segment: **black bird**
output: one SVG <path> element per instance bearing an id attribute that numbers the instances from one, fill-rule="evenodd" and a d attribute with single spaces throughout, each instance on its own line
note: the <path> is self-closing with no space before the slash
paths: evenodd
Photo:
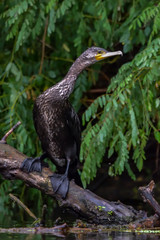
<path id="1" fill-rule="evenodd" d="M 33 158 L 26 158 L 22 164 L 21 169 L 28 172 L 35 171 L 41 172 L 42 168 L 44 164 L 42 160 L 47 157 L 49 157 L 53 163 L 57 166 L 58 174 L 54 174 L 51 177 L 51 181 L 53 188 L 54 192 L 57 192 L 65 199 L 69 188 L 69 179 L 75 178 L 78 174 L 77 169 L 77 163 L 79 159 L 80 144 L 81 140 L 81 135 L 80 122 L 78 117 L 76 113 L 70 103 L 68 99 L 74 88 L 75 82 L 79 74 L 88 66 L 106 58 L 117 55 L 122 55 L 122 51 L 109 52 L 104 49 L 97 47 L 91 47 L 81 54 L 77 59 L 72 65 L 64 79 L 41 94 L 36 100 L 34 105 L 33 114 L 34 124 L 38 135 L 41 142 L 42 148 L 44 152 L 41 157 Z"/>

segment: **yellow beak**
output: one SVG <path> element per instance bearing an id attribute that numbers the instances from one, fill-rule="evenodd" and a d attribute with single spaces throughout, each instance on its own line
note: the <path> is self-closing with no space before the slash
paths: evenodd
<path id="1" fill-rule="evenodd" d="M 122 55 L 121 56 L 124 54 L 120 51 L 116 51 L 114 52 L 106 52 L 108 53 L 105 52 L 98 54 L 95 56 L 96 60 L 99 61 L 104 59 L 110 57 L 118 55 Z"/>

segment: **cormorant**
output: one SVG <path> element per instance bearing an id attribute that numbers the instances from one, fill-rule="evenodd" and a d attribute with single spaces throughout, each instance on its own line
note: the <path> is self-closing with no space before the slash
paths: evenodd
<path id="1" fill-rule="evenodd" d="M 122 51 L 109 52 L 104 49 L 97 47 L 91 47 L 81 54 L 77 59 L 72 65 L 67 74 L 61 81 L 44 92 L 36 99 L 34 106 L 33 113 L 34 124 L 38 135 L 41 142 L 42 148 L 44 152 L 41 157 L 33 158 L 28 158 L 24 160 L 21 166 L 21 169 L 28 172 L 35 171 L 41 172 L 42 168 L 44 164 L 42 160 L 47 157 L 49 157 L 53 163 L 57 166 L 58 174 L 53 174 L 51 177 L 51 181 L 53 188 L 54 192 L 57 192 L 65 199 L 69 188 L 69 179 L 73 178 L 78 174 L 77 169 L 77 163 L 79 159 L 79 155 L 81 138 L 80 122 L 78 117 L 76 113 L 70 103 L 68 99 L 74 88 L 75 82 L 79 74 L 88 66 L 106 58 L 117 55 L 122 55 Z"/>

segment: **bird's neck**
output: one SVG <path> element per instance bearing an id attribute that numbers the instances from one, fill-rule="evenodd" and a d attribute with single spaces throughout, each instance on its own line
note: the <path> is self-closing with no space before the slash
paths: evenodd
<path id="1" fill-rule="evenodd" d="M 78 76 L 88 65 L 89 64 L 85 64 L 84 61 L 81 61 L 84 59 L 78 58 L 72 65 L 69 70 L 66 76 L 71 75 L 75 75 L 77 78 Z"/>
<path id="2" fill-rule="evenodd" d="M 78 76 L 86 67 L 83 62 L 80 61 L 80 59 L 77 59 L 72 65 L 69 70 L 65 77 L 64 78 L 64 79 L 57 84 L 56 85 L 57 90 L 62 98 L 67 99 L 73 91 L 75 84 L 76 80 Z"/>
<path id="3" fill-rule="evenodd" d="M 62 81 L 58 82 L 57 84 L 46 90 L 43 94 L 43 95 L 47 100 L 48 101 L 54 101 L 52 100 L 59 102 L 61 99 L 62 101 L 68 99 L 70 95 L 73 91 L 76 80 L 78 76 L 86 67 L 90 65 L 90 63 L 84 63 L 84 61 L 80 58 L 78 58 L 72 65 L 69 70 L 65 77 L 64 77 Z"/>

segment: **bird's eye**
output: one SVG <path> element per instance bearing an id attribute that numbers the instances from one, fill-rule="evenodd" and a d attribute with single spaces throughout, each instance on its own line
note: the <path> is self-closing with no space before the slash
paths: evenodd
<path id="1" fill-rule="evenodd" d="M 100 50 L 99 49 L 98 54 L 102 54 L 102 51 Z"/>

